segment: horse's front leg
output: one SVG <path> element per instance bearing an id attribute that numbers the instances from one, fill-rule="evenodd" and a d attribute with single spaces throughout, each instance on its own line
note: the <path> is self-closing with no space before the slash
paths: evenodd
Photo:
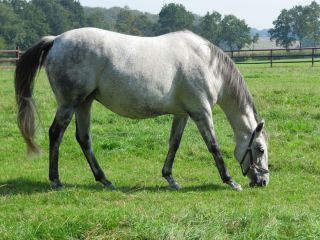
<path id="1" fill-rule="evenodd" d="M 175 156 L 180 144 L 181 138 L 188 119 L 187 115 L 178 116 L 180 115 L 175 115 L 173 119 L 173 120 L 170 137 L 169 142 L 169 148 L 165 162 L 162 171 L 162 175 L 168 182 L 171 187 L 176 189 L 180 189 L 180 187 L 176 181 L 172 176 L 172 168 Z"/>
<path id="2" fill-rule="evenodd" d="M 241 185 L 240 185 L 234 181 L 233 180 L 228 171 L 225 164 L 218 144 L 214 133 L 214 128 L 212 119 L 212 115 L 211 111 L 203 111 L 203 112 L 190 115 L 196 124 L 206 144 L 208 149 L 213 156 L 217 167 L 221 178 L 223 182 L 231 186 L 234 190 L 241 191 L 242 189 Z"/>

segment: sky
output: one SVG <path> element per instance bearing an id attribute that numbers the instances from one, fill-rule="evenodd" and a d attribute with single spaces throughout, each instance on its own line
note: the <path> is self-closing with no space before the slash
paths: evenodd
<path id="1" fill-rule="evenodd" d="M 313 0 L 177 0 L 179 1 L 171 0 L 98 0 L 80 0 L 80 2 L 83 6 L 96 7 L 101 7 L 110 8 L 115 6 L 120 7 L 128 6 L 132 9 L 134 9 L 155 14 L 159 13 L 164 4 L 173 2 L 183 4 L 187 10 L 202 16 L 208 12 L 216 11 L 223 15 L 232 14 L 241 19 L 244 19 L 250 27 L 260 29 L 260 30 L 274 27 L 272 23 L 284 8 L 289 9 L 297 5 L 309 5 Z M 320 4 L 320 0 L 316 1 Z"/>

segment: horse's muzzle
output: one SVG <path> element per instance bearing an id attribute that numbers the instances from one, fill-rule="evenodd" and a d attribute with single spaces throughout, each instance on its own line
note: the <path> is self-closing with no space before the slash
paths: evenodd
<path id="1" fill-rule="evenodd" d="M 269 178 L 268 174 L 264 174 L 266 175 L 254 176 L 255 177 L 251 178 L 251 182 L 249 184 L 250 187 L 263 187 L 267 186 L 269 182 Z"/>

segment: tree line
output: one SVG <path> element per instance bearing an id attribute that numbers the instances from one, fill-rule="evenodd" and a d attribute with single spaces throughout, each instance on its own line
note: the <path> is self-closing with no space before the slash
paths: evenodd
<path id="1" fill-rule="evenodd" d="M 240 49 L 249 44 L 257 39 L 251 37 L 249 27 L 245 22 L 232 15 L 223 16 L 217 12 L 208 12 L 205 16 L 200 17 L 185 9 L 182 4 L 176 4 L 172 3 L 164 5 L 159 14 L 155 18 L 150 17 L 150 14 L 133 11 L 126 7 L 122 9 L 110 20 L 110 16 L 106 17 L 104 9 L 96 8 L 91 9 L 82 7 L 79 1 L 71 0 L 0 0 L 0 48 L 11 48 L 18 46 L 22 49 L 26 49 L 39 40 L 42 36 L 49 35 L 57 35 L 71 29 L 88 26 L 101 28 L 139 36 L 155 36 L 166 33 L 179 30 L 188 29 L 197 33 L 223 48 L 236 49 Z"/>
<path id="2" fill-rule="evenodd" d="M 279 45 L 287 49 L 292 46 L 295 42 L 299 42 L 299 47 L 311 46 L 315 47 L 319 45 L 320 41 L 320 6 L 317 2 L 313 1 L 310 5 L 304 6 L 299 5 L 292 8 L 288 10 L 287 9 L 283 9 L 280 14 L 277 18 L 273 23 L 274 27 L 269 30 L 271 40 L 275 40 L 277 45 Z"/>
<path id="3" fill-rule="evenodd" d="M 84 12 L 79 2 L 70 0 L 34 0 L 30 1 L 20 0 L 0 0 L 0 48 L 11 48 L 18 46 L 23 49 L 25 49 L 31 46 L 43 36 L 48 35 L 57 35 L 67 30 L 84 26 L 87 21 L 84 16 Z"/>
<path id="4" fill-rule="evenodd" d="M 188 29 L 202 36 L 221 48 L 229 50 L 239 50 L 258 41 L 259 34 L 251 35 L 251 29 L 244 20 L 239 19 L 233 15 L 227 15 L 223 16 L 219 13 L 215 11 L 206 13 L 205 16 L 198 16 L 189 11 L 181 4 L 176 4 L 172 3 L 164 5 L 158 15 L 154 15 L 129 9 L 128 7 L 108 9 L 83 7 L 77 0 L 0 0 L 0 49 L 6 48 L 8 49 L 18 46 L 22 49 L 26 49 L 31 46 L 43 36 L 48 35 L 58 35 L 68 30 L 83 27 L 95 27 L 140 36 L 155 36 L 166 33 L 179 30 Z M 289 10 L 284 9 L 273 23 L 275 27 L 269 30 L 271 40 L 275 40 L 278 45 L 288 48 L 296 41 L 300 42 L 300 47 L 308 45 L 317 46 L 320 41 L 320 7 L 315 1 L 307 6 L 297 6 Z"/>

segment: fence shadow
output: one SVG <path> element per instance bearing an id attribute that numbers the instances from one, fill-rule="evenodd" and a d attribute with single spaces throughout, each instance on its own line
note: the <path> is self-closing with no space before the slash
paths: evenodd
<path id="1" fill-rule="evenodd" d="M 137 192 L 175 192 L 180 192 L 182 193 L 187 192 L 198 191 L 202 192 L 207 191 L 215 191 L 229 189 L 230 187 L 226 185 L 220 184 L 208 184 L 192 186 L 184 186 L 179 190 L 172 189 L 168 186 L 119 186 L 114 190 L 104 188 L 101 184 L 92 182 L 92 184 L 65 184 L 65 188 L 61 189 L 61 191 L 69 191 L 78 189 L 82 190 L 99 191 L 97 192 L 106 191 L 119 191 L 126 194 L 129 194 Z M 56 190 L 52 189 L 48 181 L 36 181 L 28 179 L 22 178 L 19 178 L 6 181 L 0 181 L 0 197 L 5 196 L 23 194 L 30 195 L 38 193 L 56 192 Z"/>

